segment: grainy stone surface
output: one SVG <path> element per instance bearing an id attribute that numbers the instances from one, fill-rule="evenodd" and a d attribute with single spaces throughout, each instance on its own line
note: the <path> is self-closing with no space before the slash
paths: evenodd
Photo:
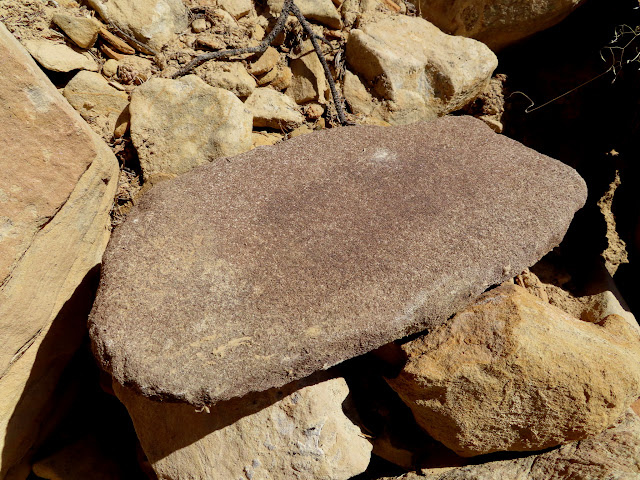
<path id="1" fill-rule="evenodd" d="M 306 379 L 286 386 L 282 389 L 273 389 L 218 404 L 208 413 L 195 411 L 191 405 L 161 403 L 152 401 L 116 384 L 115 391 L 128 410 L 146 455 L 159 478 L 171 480 L 224 480 L 246 478 L 273 480 L 307 479 L 346 480 L 364 471 L 369 463 L 372 446 L 342 410 L 350 390 L 343 378 L 330 378 L 324 373 L 310 382 Z"/>
<path id="2" fill-rule="evenodd" d="M 475 465 L 424 469 L 417 473 L 409 473 L 399 477 L 387 478 L 383 480 L 599 480 L 603 479 L 620 480 L 634 480 L 640 477 L 640 418 L 631 410 L 627 410 L 621 418 L 611 427 L 593 438 L 567 444 L 550 451 L 507 460 L 492 461 Z"/>
<path id="3" fill-rule="evenodd" d="M 579 320 L 552 306 L 518 286 L 506 284 L 488 292 L 441 327 L 402 346 L 407 356 L 406 364 L 397 378 L 389 379 L 389 383 L 411 409 L 417 422 L 435 438 L 463 457 L 502 451 L 535 451 L 594 436 L 607 428 L 640 396 L 640 332 L 619 315 L 609 315 L 596 324 Z"/>
<path id="4" fill-rule="evenodd" d="M 398 128 L 352 127 L 329 130 L 303 136 L 205 166 L 151 190 L 115 234 L 105 257 L 101 286 L 90 321 L 93 348 L 102 367 L 118 380 L 147 395 L 204 405 L 285 384 L 409 334 L 435 326 L 471 302 L 490 285 L 499 283 L 528 267 L 561 241 L 575 211 L 585 202 L 586 190 L 583 180 L 572 169 L 498 134 L 472 117 L 453 117 Z"/>

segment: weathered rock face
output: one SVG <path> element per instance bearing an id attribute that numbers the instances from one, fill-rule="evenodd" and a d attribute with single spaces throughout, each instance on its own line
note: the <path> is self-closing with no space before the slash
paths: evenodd
<path id="1" fill-rule="evenodd" d="M 583 0 L 461 0 L 453 2 L 449 0 L 418 0 L 416 3 L 418 11 L 422 16 L 447 33 L 474 38 L 484 43 L 495 52 L 528 36 L 557 24 L 585 1 Z"/>
<path id="2" fill-rule="evenodd" d="M 113 22 L 121 29 L 152 48 L 158 51 L 178 34 L 188 27 L 188 21 L 187 10 L 181 0 L 88 0 L 88 4 L 107 22 Z"/>
<path id="3" fill-rule="evenodd" d="M 42 413 L 46 408 L 58 378 L 67 361 L 77 348 L 85 331 L 82 317 L 79 322 L 72 318 L 84 309 L 72 297 L 89 271 L 99 264 L 109 236 L 109 212 L 117 184 L 118 164 L 108 147 L 98 138 L 58 92 L 27 53 L 4 27 L 0 25 L 0 55 L 4 69 L 0 79 L 0 97 L 4 106 L 0 118 L 0 126 L 7 138 L 20 140 L 3 142 L 3 154 L 0 158 L 3 173 L 0 179 L 0 335 L 2 342 L 0 358 L 0 477 L 28 451 L 37 433 Z M 89 299 L 91 293 L 83 289 L 82 295 Z"/>
<path id="4" fill-rule="evenodd" d="M 196 413 L 191 405 L 157 403 L 115 384 L 116 393 L 129 412 L 144 450 L 159 478 L 171 480 L 261 478 L 266 480 L 311 479 L 345 480 L 363 472 L 368 467 L 372 447 L 359 430 L 344 414 L 341 406 L 350 392 L 343 378 L 328 379 L 309 385 L 299 382 L 282 390 L 275 389 L 219 404 L 208 413 Z"/>
<path id="5" fill-rule="evenodd" d="M 561 241 L 575 211 L 583 204 L 586 193 L 582 179 L 570 168 L 493 132 L 480 121 L 469 117 L 452 117 L 398 128 L 352 127 L 318 132 L 207 165 L 149 191 L 114 236 L 104 262 L 102 281 L 90 323 L 94 350 L 103 368 L 112 373 L 116 380 L 148 395 L 203 405 L 282 385 L 404 336 L 437 325 L 470 302 L 490 285 L 502 282 L 532 264 Z"/>
<path id="6" fill-rule="evenodd" d="M 417 422 L 435 438 L 463 457 L 499 451 L 534 451 L 596 435 L 612 424 L 640 396 L 640 332 L 619 315 L 610 315 L 598 324 L 583 322 L 548 304 L 515 285 L 503 285 L 482 296 L 475 304 L 460 312 L 449 322 L 431 333 L 403 345 L 408 360 L 400 375 L 388 381 L 412 410 Z"/>
<path id="7" fill-rule="evenodd" d="M 372 83 L 375 91 L 381 97 L 391 101 L 389 123 L 404 124 L 422 120 L 428 120 L 460 108 L 473 99 L 485 88 L 497 63 L 495 55 L 483 44 L 466 38 L 447 35 L 430 23 L 420 18 L 404 16 L 380 16 L 376 20 L 350 32 L 346 50 L 346 58 L 353 70 Z"/>
<path id="8" fill-rule="evenodd" d="M 169 178 L 221 157 L 233 155 L 249 150 L 251 146 L 252 116 L 241 101 L 233 93 L 209 86 L 194 74 L 177 80 L 153 78 L 134 90 L 130 105 L 132 141 L 138 152 L 145 181 Z"/>
<path id="9" fill-rule="evenodd" d="M 112 135 L 118 119 L 130 102 L 126 92 L 120 91 L 111 86 L 103 76 L 94 72 L 82 71 L 75 75 L 68 83 L 63 92 L 64 97 L 80 114 L 86 121 L 92 123 L 96 128 L 97 132 L 107 139 Z"/>
<path id="10" fill-rule="evenodd" d="M 627 410 L 619 420 L 611 427 L 595 437 L 568 444 L 548 452 L 510 460 L 493 461 L 482 464 L 453 468 L 443 468 L 425 469 L 417 473 L 410 473 L 394 479 L 397 480 L 505 480 L 551 480 L 574 479 L 636 479 L 640 473 L 640 418 L 632 410 Z"/>

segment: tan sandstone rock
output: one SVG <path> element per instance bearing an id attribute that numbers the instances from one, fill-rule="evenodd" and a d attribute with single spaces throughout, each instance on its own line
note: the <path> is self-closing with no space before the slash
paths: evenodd
<path id="1" fill-rule="evenodd" d="M 248 70 L 253 75 L 261 75 L 273 69 L 280 60 L 280 54 L 276 49 L 272 47 L 268 47 L 255 61 L 251 63 Z"/>
<path id="2" fill-rule="evenodd" d="M 53 22 L 64 31 L 75 44 L 81 48 L 91 48 L 96 42 L 101 26 L 99 22 L 92 18 L 80 17 L 76 17 L 59 13 L 55 13 L 52 18 Z"/>
<path id="3" fill-rule="evenodd" d="M 266 480 L 312 479 L 345 480 L 363 472 L 369 463 L 372 446 L 343 412 L 342 405 L 350 392 L 343 378 L 326 379 L 326 375 L 324 381 L 309 384 L 301 381 L 280 389 L 275 389 L 222 403 L 212 408 L 210 412 L 196 412 L 191 405 L 154 402 L 114 383 L 115 392 L 128 409 L 143 448 L 159 478 L 170 480 L 226 480 L 240 478 L 258 478 Z"/>
<path id="4" fill-rule="evenodd" d="M 236 19 L 240 18 L 250 13 L 252 9 L 252 0 L 217 0 L 217 5 L 231 15 Z"/>
<path id="5" fill-rule="evenodd" d="M 286 89 L 286 94 L 290 96 L 299 104 L 304 104 L 313 101 L 317 101 L 325 104 L 330 94 L 328 84 L 325 77 L 322 65 L 312 48 L 307 53 L 291 61 L 290 64 L 292 75 L 291 85 Z"/>
<path id="6" fill-rule="evenodd" d="M 256 87 L 256 82 L 252 76 L 248 73 L 246 68 L 240 62 L 225 62 L 217 61 L 215 62 L 208 62 L 197 70 L 197 75 L 207 83 L 213 87 L 221 88 L 229 91 L 240 97 L 248 97 Z"/>
<path id="7" fill-rule="evenodd" d="M 176 34 L 186 30 L 189 26 L 187 10 L 181 0 L 88 0 L 87 3 L 107 22 L 112 22 L 124 31 L 150 47 L 158 51 L 169 42 L 174 39 Z"/>
<path id="8" fill-rule="evenodd" d="M 67 362 L 77 349 L 85 332 L 85 324 L 91 288 L 83 283 L 88 274 L 100 261 L 109 236 L 109 213 L 117 185 L 118 164 L 110 149 L 100 140 L 60 94 L 20 45 L 4 27 L 0 25 L 0 55 L 3 71 L 0 77 L 0 97 L 4 106 L 0 115 L 0 125 L 7 141 L 2 142 L 0 189 L 0 334 L 2 345 L 0 352 L 0 478 L 23 458 L 35 440 L 58 379 Z"/>
<path id="9" fill-rule="evenodd" d="M 118 119 L 129 103 L 128 93 L 113 88 L 102 75 L 95 72 L 81 71 L 70 80 L 63 91 L 63 95 L 85 120 L 95 126 L 98 133 L 108 140 L 113 133 Z"/>
<path id="10" fill-rule="evenodd" d="M 210 86 L 193 74 L 177 80 L 154 78 L 134 90 L 131 97 L 130 111 L 131 117 L 131 136 L 138 153 L 145 180 L 154 180 L 171 177 L 183 173 L 196 166 L 207 163 L 217 158 L 234 155 L 249 150 L 251 146 L 252 116 L 241 101 L 231 92 Z"/>
<path id="11" fill-rule="evenodd" d="M 253 116 L 253 125 L 257 127 L 268 127 L 280 130 L 290 130 L 299 126 L 305 121 L 304 117 L 300 111 L 298 106 L 291 98 L 286 95 L 269 88 L 257 88 L 250 96 L 245 103 L 246 108 L 249 109 Z"/>
<path id="12" fill-rule="evenodd" d="M 591 480 L 611 479 L 622 480 L 634 480 L 640 477 L 640 418 L 631 410 L 627 410 L 615 424 L 598 435 L 588 439 L 567 444 L 551 451 L 508 460 L 493 461 L 461 467 L 428 468 L 415 473 L 409 473 L 400 477 L 387 478 L 383 480 L 566 480 L 570 479 Z"/>
<path id="13" fill-rule="evenodd" d="M 388 381 L 412 410 L 417 422 L 435 438 L 463 457 L 499 451 L 532 451 L 594 436 L 607 429 L 640 395 L 640 334 L 623 317 L 613 314 L 596 324 L 581 321 L 531 295 L 519 286 L 506 284 L 484 294 L 470 307 L 458 313 L 451 321 L 426 335 L 402 345 L 408 359 L 400 375 Z"/>
<path id="14" fill-rule="evenodd" d="M 58 43 L 48 40 L 25 40 L 24 46 L 38 63 L 48 70 L 56 72 L 69 72 L 75 70 L 81 70 L 98 71 L 99 67 L 92 57 L 85 53 L 81 53 L 62 43 Z"/>
<path id="15" fill-rule="evenodd" d="M 391 116 L 386 120 L 393 124 L 411 123 L 420 120 L 429 120 L 460 108 L 472 100 L 486 87 L 497 64 L 496 56 L 482 43 L 465 38 L 446 35 L 430 23 L 420 18 L 404 16 L 381 16 L 362 27 L 351 31 L 347 44 L 346 54 L 347 60 L 352 69 L 371 82 L 377 95 L 390 101 Z"/>
<path id="16" fill-rule="evenodd" d="M 338 29 L 342 28 L 342 22 L 341 17 L 336 8 L 332 0 L 296 0 L 295 3 L 303 15 L 310 20 L 314 20 L 331 28 Z M 267 4 L 273 14 L 278 15 L 281 11 L 285 0 L 268 0 Z"/>
<path id="17" fill-rule="evenodd" d="M 465 0 L 453 2 L 449 0 L 417 0 L 416 4 L 419 14 L 446 32 L 451 34 L 474 38 L 484 43 L 495 51 L 499 50 L 528 36 L 557 24 L 585 1 L 583 0 Z"/>

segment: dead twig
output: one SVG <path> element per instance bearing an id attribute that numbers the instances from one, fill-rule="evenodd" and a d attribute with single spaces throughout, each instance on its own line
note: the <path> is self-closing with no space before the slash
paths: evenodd
<path id="1" fill-rule="evenodd" d="M 309 23 L 294 2 L 294 0 L 285 0 L 281 13 L 274 27 L 259 45 L 252 47 L 248 47 L 216 51 L 197 56 L 184 67 L 172 75 L 174 79 L 185 75 L 189 73 L 197 67 L 210 60 L 218 59 L 232 56 L 253 53 L 260 53 L 265 51 L 274 41 L 277 36 L 283 31 L 289 14 L 293 14 L 298 20 L 309 38 L 322 65 L 332 96 L 338 119 L 342 125 L 351 125 L 345 117 L 342 97 L 338 92 L 332 75 L 323 53 L 322 53 L 318 40 L 331 45 L 327 39 L 314 33 Z"/>

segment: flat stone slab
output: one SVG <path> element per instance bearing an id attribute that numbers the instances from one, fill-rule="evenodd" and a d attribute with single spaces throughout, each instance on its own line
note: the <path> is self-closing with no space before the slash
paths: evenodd
<path id="1" fill-rule="evenodd" d="M 438 325 L 471 302 L 490 285 L 502 282 L 530 266 L 561 241 L 575 212 L 586 202 L 586 185 L 573 169 L 494 132 L 482 122 L 469 117 L 445 117 L 433 122 L 399 127 L 363 126 L 326 130 L 208 164 L 152 189 L 114 234 L 105 255 L 101 285 L 89 323 L 93 349 L 100 363 L 117 381 L 148 396 L 200 406 L 283 385 L 407 335 Z"/>

